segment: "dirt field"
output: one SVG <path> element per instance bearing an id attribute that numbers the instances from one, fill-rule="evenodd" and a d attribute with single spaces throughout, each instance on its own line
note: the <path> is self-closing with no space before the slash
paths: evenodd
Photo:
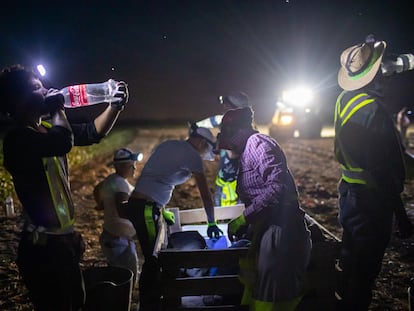
<path id="1" fill-rule="evenodd" d="M 341 229 L 337 223 L 337 184 L 339 177 L 338 164 L 333 160 L 332 143 L 332 138 L 323 138 L 315 140 L 303 140 L 295 138 L 281 144 L 287 156 L 289 165 L 295 177 L 300 193 L 302 207 L 313 217 L 337 236 L 341 236 Z M 110 157 L 99 157 L 79 168 L 71 172 L 72 189 L 77 210 L 77 227 L 82 233 L 87 246 L 82 266 L 86 267 L 105 265 L 100 249 L 98 239 L 101 229 L 103 214 L 94 209 L 95 204 L 92 196 L 93 186 L 113 171 L 105 165 L 110 161 Z M 414 238 L 405 241 L 393 238 L 385 257 L 382 272 L 378 279 L 371 310 L 408 310 L 407 291 L 409 279 L 413 276 L 414 258 Z M 1 216 L 0 247 L 0 310 L 31 310 L 31 306 L 25 295 L 25 290 L 18 277 L 17 269 L 13 261 L 15 256 L 21 219 L 17 216 L 11 220 Z M 182 139 L 186 137 L 186 129 L 145 129 L 139 130 L 135 141 L 129 145 L 130 148 L 144 153 L 144 161 L 154 146 L 163 140 L 175 138 Z M 191 180 L 184 185 L 177 187 L 169 206 L 183 208 L 197 208 L 202 207 L 194 180 Z M 414 186 L 413 182 L 407 182 L 406 189 L 403 196 L 406 207 L 414 222 Z M 211 189 L 214 189 L 214 180 L 217 168 L 217 162 L 206 163 L 206 170 Z M 132 307 L 136 306 L 136 290 L 134 290 Z M 137 175 L 142 168 L 143 163 L 138 163 Z"/>

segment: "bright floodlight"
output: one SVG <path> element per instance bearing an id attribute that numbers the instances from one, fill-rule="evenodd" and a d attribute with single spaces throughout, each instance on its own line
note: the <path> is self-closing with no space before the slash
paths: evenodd
<path id="1" fill-rule="evenodd" d="M 290 125 L 292 124 L 294 120 L 293 121 L 293 116 L 290 114 L 286 114 L 288 115 L 282 115 L 280 119 L 280 120 L 281 125 L 288 126 L 286 125 Z"/>
<path id="2" fill-rule="evenodd" d="M 38 66 L 36 67 L 38 71 L 41 76 L 45 76 L 46 72 L 46 70 L 42 64 L 38 64 L 40 65 L 36 65 Z"/>
<path id="3" fill-rule="evenodd" d="M 313 93 L 312 90 L 306 87 L 296 87 L 298 88 L 291 89 L 283 92 L 283 100 L 290 103 L 295 104 L 305 105 L 312 101 L 313 97 Z"/>

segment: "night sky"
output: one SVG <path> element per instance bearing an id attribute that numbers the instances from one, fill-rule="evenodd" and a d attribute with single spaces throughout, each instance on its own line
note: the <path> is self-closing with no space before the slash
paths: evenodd
<path id="1" fill-rule="evenodd" d="M 2 4 L 0 10 L 1 24 L 0 67 L 16 63 L 31 66 L 42 63 L 46 66 L 50 83 L 57 89 L 71 84 L 99 82 L 112 78 L 127 81 L 130 91 L 130 103 L 122 118 L 127 119 L 159 119 L 174 118 L 194 120 L 222 112 L 216 97 L 233 91 L 244 91 L 250 96 L 258 120 L 266 120 L 272 114 L 275 102 L 281 90 L 295 84 L 305 83 L 316 89 L 321 99 L 330 110 L 339 91 L 336 79 L 341 51 L 364 40 L 366 35 L 372 33 L 376 38 L 387 42 L 387 54 L 414 53 L 413 18 L 408 7 L 399 6 L 400 1 L 359 1 L 341 0 L 319 1 L 308 0 L 272 1 L 190 1 L 36 1 Z M 398 79 L 411 82 L 413 75 L 405 74 Z M 411 100 L 409 96 L 398 100 Z"/>

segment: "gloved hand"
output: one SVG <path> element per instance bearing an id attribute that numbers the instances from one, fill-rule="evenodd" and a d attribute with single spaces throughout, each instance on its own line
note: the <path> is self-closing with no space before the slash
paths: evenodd
<path id="1" fill-rule="evenodd" d="M 219 238 L 221 233 L 222 235 L 223 233 L 223 232 L 217 225 L 216 221 L 212 222 L 210 222 L 208 223 L 207 234 L 209 238 Z"/>
<path id="2" fill-rule="evenodd" d="M 117 83 L 117 88 L 116 92 L 114 96 L 115 97 L 122 98 L 120 99 L 122 100 L 118 101 L 111 102 L 111 106 L 116 108 L 120 111 L 122 111 L 124 108 L 129 99 L 129 94 L 128 87 L 126 83 L 122 81 L 118 82 Z"/>
<path id="3" fill-rule="evenodd" d="M 232 219 L 228 224 L 228 229 L 227 231 L 229 240 L 232 242 L 235 240 L 239 240 L 247 230 L 247 224 L 245 218 L 243 214 L 242 214 L 236 218 Z"/>
<path id="4" fill-rule="evenodd" d="M 175 216 L 173 212 L 169 211 L 164 208 L 163 207 L 162 212 L 163 217 L 168 225 L 174 225 L 175 223 Z"/>
<path id="5" fill-rule="evenodd" d="M 46 108 L 46 109 L 50 114 L 51 115 L 55 114 L 58 111 L 64 109 L 64 97 L 60 92 L 59 90 L 55 89 L 49 89 L 45 97 L 44 104 Z"/>

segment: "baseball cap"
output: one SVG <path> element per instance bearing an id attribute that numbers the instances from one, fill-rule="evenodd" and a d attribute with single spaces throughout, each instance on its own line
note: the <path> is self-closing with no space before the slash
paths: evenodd
<path id="1" fill-rule="evenodd" d="M 386 45 L 385 41 L 376 41 L 372 35 L 368 35 L 364 43 L 352 46 L 343 51 L 340 58 L 341 67 L 338 73 L 338 83 L 342 89 L 350 91 L 361 88 L 369 84 L 374 78 L 379 70 Z"/>
<path id="2" fill-rule="evenodd" d="M 133 153 L 130 149 L 126 148 L 121 148 L 116 150 L 114 154 L 113 161 L 107 164 L 111 166 L 117 163 L 122 163 L 132 161 L 141 161 L 143 157 L 143 153 Z"/>

